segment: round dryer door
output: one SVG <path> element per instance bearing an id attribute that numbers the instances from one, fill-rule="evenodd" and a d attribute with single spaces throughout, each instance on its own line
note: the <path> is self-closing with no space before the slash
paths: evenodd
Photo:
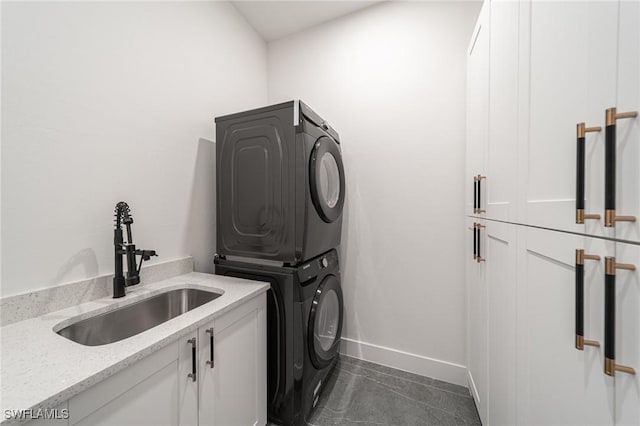
<path id="1" fill-rule="evenodd" d="M 345 195 L 344 170 L 339 147 L 337 143 L 330 137 L 323 136 L 316 141 L 311 155 L 310 166 L 310 185 L 312 201 L 319 215 L 325 222 L 331 223 L 341 216 Z"/>
<path id="2" fill-rule="evenodd" d="M 311 360 L 314 366 L 319 369 L 326 367 L 333 359 L 337 355 L 341 334 L 343 315 L 343 296 L 339 281 L 335 275 L 327 275 L 316 289 L 311 309 L 308 328 L 309 349 Z"/>

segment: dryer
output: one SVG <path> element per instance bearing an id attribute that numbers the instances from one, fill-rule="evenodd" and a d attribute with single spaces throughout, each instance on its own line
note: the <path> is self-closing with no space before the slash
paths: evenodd
<path id="1" fill-rule="evenodd" d="M 267 298 L 267 358 L 268 415 L 270 421 L 286 426 L 305 425 L 338 359 L 343 317 L 343 304 L 338 257 L 335 249 L 295 267 L 277 266 L 237 261 L 215 257 L 215 274 L 268 282 L 272 285 Z"/>
<path id="2" fill-rule="evenodd" d="M 342 213 L 345 196 L 345 182 L 339 135 L 326 121 L 301 101 L 291 101 L 279 104 L 216 118 L 217 254 L 223 257 L 230 256 L 266 259 L 294 265 L 339 246 L 342 227 Z"/>

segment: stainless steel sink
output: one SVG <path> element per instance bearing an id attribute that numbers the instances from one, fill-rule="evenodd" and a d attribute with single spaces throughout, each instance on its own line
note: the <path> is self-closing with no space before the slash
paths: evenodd
<path id="1" fill-rule="evenodd" d="M 88 346 L 95 346 L 107 344 L 122 340 L 147 330 L 198 307 L 219 297 L 222 294 L 191 288 L 174 290 L 159 294 L 129 305 L 91 317 L 70 325 L 58 331 L 60 335 L 80 344 Z"/>

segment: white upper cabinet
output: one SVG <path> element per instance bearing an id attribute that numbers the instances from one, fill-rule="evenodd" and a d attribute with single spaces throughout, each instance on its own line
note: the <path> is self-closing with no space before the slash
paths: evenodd
<path id="1" fill-rule="evenodd" d="M 501 220 L 516 221 L 518 133 L 519 121 L 518 113 L 519 77 L 518 73 L 519 29 L 519 15 L 520 3 L 513 1 L 492 1 L 491 6 L 490 45 L 489 134 L 487 152 L 486 186 L 487 194 L 487 217 Z"/>
<path id="2" fill-rule="evenodd" d="M 490 8 L 490 2 L 485 2 L 483 6 L 469 46 L 467 61 L 467 103 L 466 172 L 465 214 L 470 215 L 484 216 L 486 208 L 486 161 L 489 133 L 489 76 Z"/>
<path id="3" fill-rule="evenodd" d="M 636 1 L 585 1 L 553 2 L 538 0 L 507 1 L 498 0 L 484 3 L 469 46 L 467 92 L 466 214 L 486 218 L 640 242 L 640 221 L 630 221 L 640 214 L 640 119 L 632 114 L 640 109 L 640 7 Z M 607 111 L 616 107 L 615 134 L 607 129 Z"/>
<path id="4" fill-rule="evenodd" d="M 636 222 L 617 222 L 615 226 L 616 238 L 634 241 L 640 241 L 640 117 L 617 120 L 616 157 L 617 164 L 616 189 L 616 213 L 620 216 L 630 215 L 636 217 Z M 607 107 L 617 107 L 617 113 L 640 112 L 640 3 L 636 1 L 622 1 L 619 5 L 620 9 L 619 18 L 617 72 L 617 102 Z"/>
<path id="5" fill-rule="evenodd" d="M 520 109 L 528 119 L 526 132 L 520 132 L 519 167 L 519 189 L 523 194 L 517 222 L 632 241 L 640 241 L 640 225 L 635 219 L 640 213 L 640 136 L 637 112 L 640 108 L 640 22 L 638 2 L 623 1 L 619 2 L 555 2 L 533 1 L 520 7 L 529 15 L 530 28 L 521 31 L 520 36 L 529 38 L 529 43 L 521 46 L 521 78 L 527 78 L 528 86 L 521 85 Z M 617 118 L 606 112 L 616 107 Z"/>
<path id="6" fill-rule="evenodd" d="M 614 2 L 558 2 L 532 1 L 529 6 L 530 19 L 529 40 L 530 51 L 524 54 L 523 60 L 528 61 L 529 93 L 521 99 L 529 105 L 528 132 L 521 141 L 521 190 L 525 193 L 523 210 L 518 222 L 566 230 L 613 236 L 603 227 L 604 211 L 604 120 L 606 107 L 616 102 L 616 56 L 618 4 Z M 578 143 L 584 144 L 584 213 L 587 217 L 582 224 L 577 224 L 578 159 L 577 155 Z M 577 125 L 583 122 L 588 130 L 600 127 L 600 131 L 589 131 L 579 143 Z"/>

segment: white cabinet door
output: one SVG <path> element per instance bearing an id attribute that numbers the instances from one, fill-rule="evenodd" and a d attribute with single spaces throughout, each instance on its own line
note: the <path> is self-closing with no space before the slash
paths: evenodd
<path id="1" fill-rule="evenodd" d="M 630 264 L 635 266 L 636 270 L 617 269 L 615 273 L 615 364 L 634 368 L 636 375 L 621 371 L 615 371 L 615 417 L 617 425 L 640 425 L 640 267 L 640 245 L 620 244 L 616 244 L 616 263 Z"/>
<path id="2" fill-rule="evenodd" d="M 212 325 L 214 336 L 214 369 L 206 362 L 211 360 L 210 345 L 210 334 L 206 332 L 212 326 L 206 326 L 199 329 L 198 333 L 201 344 L 199 358 L 200 371 L 199 416 L 200 425 L 217 425 L 232 426 L 265 425 L 267 421 L 266 416 L 266 386 L 266 295 L 262 294 L 251 301 L 216 319 Z"/>
<path id="3" fill-rule="evenodd" d="M 469 387 L 474 398 L 480 417 L 484 424 L 487 424 L 488 393 L 487 312 L 487 298 L 485 274 L 485 262 L 475 258 L 474 253 L 477 254 L 478 244 L 480 251 L 480 256 L 484 259 L 486 255 L 486 228 L 477 228 L 476 225 L 485 226 L 485 220 L 474 218 L 467 218 L 467 252 L 465 253 L 467 278 L 467 310 L 468 314 L 467 323 L 467 358 Z"/>
<path id="4" fill-rule="evenodd" d="M 486 189 L 487 193 L 487 212 L 486 217 L 499 220 L 516 221 L 516 188 L 518 152 L 518 91 L 519 77 L 518 73 L 519 27 L 519 1 L 491 1 L 490 50 L 490 67 L 489 128 Z"/>
<path id="5" fill-rule="evenodd" d="M 178 343 L 174 343 L 154 353 L 69 400 L 69 425 L 174 425 L 178 424 L 178 363 Z"/>
<path id="6" fill-rule="evenodd" d="M 604 111 L 610 105 L 616 104 L 616 76 L 618 3 L 575 1 L 560 2 L 532 1 L 530 5 L 530 51 L 528 55 L 528 93 L 520 98 L 529 108 L 528 132 L 521 140 L 521 189 L 524 193 L 522 212 L 519 222 L 572 231 L 612 236 L 611 231 L 603 227 L 604 193 L 604 131 L 587 133 L 585 138 L 586 190 L 585 213 L 602 215 L 600 220 L 587 220 L 584 225 L 576 225 L 576 180 L 577 124 L 583 122 L 589 127 L 604 127 Z"/>
<path id="7" fill-rule="evenodd" d="M 617 174 L 616 209 L 618 215 L 629 215 L 636 216 L 636 222 L 620 222 L 616 224 L 616 238 L 635 241 L 640 241 L 640 116 L 636 118 L 617 120 Z M 640 3 L 636 1 L 620 1 L 620 8 L 617 82 L 618 82 L 617 104 L 606 105 L 608 107 L 616 106 L 619 113 L 634 111 L 640 112 Z"/>
<path id="8" fill-rule="evenodd" d="M 485 176 L 486 170 L 486 156 L 488 144 L 489 130 L 489 48 L 490 34 L 489 30 L 490 12 L 490 4 L 487 0 L 483 5 L 470 43 L 467 60 L 467 115 L 466 120 L 467 124 L 466 145 L 466 215 L 474 214 L 474 205 L 475 185 L 474 180 L 478 175 Z M 480 183 L 481 189 L 481 209 L 486 210 L 486 183 L 484 178 Z"/>
<path id="9" fill-rule="evenodd" d="M 615 242 L 525 227 L 518 227 L 518 270 L 517 321 L 518 325 L 517 364 L 517 423 L 525 425 L 609 425 L 614 423 L 614 379 L 603 374 L 603 295 L 604 257 L 615 250 Z M 585 345 L 583 350 L 576 349 L 576 295 L 576 249 L 582 249 L 588 254 L 600 256 L 600 260 L 584 261 L 584 339 L 599 341 L 600 347 Z"/>
<path id="10" fill-rule="evenodd" d="M 482 239 L 486 246 L 486 277 L 488 328 L 488 420 L 487 425 L 516 425 L 516 419 L 516 293 L 516 225 L 490 221 L 486 221 L 486 238 Z"/>
<path id="11" fill-rule="evenodd" d="M 179 349 L 178 381 L 179 385 L 178 403 L 179 411 L 179 426 L 198 426 L 198 392 L 199 384 L 198 363 L 193 361 L 193 350 L 202 344 L 197 338 L 196 330 L 183 337 L 178 340 L 177 345 Z M 193 380 L 193 376 L 194 364 L 196 369 L 196 381 Z"/>
<path id="12" fill-rule="evenodd" d="M 198 329 L 198 334 L 199 348 L 198 355 L 199 381 L 198 387 L 199 391 L 198 397 L 199 401 L 198 416 L 200 425 L 214 425 L 215 419 L 214 392 L 215 376 L 219 372 L 215 370 L 221 368 L 216 358 L 217 347 L 220 343 L 216 337 L 215 323 L 213 321 Z M 212 354 L 212 346 L 213 348 L 213 357 Z M 211 340 L 213 334 L 213 342 Z"/>

